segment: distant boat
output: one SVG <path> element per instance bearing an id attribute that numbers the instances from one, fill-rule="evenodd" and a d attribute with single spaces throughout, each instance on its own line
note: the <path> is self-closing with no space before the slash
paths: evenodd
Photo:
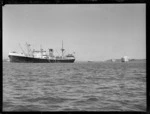
<path id="1" fill-rule="evenodd" d="M 121 61 L 124 62 L 128 62 L 129 61 L 128 56 L 125 56 L 121 58 Z"/>
<path id="2" fill-rule="evenodd" d="M 45 52 L 42 48 L 39 50 L 33 50 L 35 49 L 31 50 L 30 47 L 31 45 L 26 43 L 28 51 L 28 53 L 25 53 L 22 49 L 23 53 L 11 52 L 10 52 L 8 56 L 11 63 L 12 62 L 27 63 L 73 63 L 75 61 L 75 57 L 74 54 L 70 54 L 64 55 L 65 48 L 64 50 L 63 46 L 63 42 L 62 41 L 62 46 L 61 50 L 62 54 L 61 56 L 54 56 L 53 51 L 53 49 L 49 49 L 49 53 L 47 55 L 46 50 Z"/>

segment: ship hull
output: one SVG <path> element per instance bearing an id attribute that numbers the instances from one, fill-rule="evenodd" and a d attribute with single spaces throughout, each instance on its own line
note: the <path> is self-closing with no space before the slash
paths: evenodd
<path id="1" fill-rule="evenodd" d="M 10 55 L 8 56 L 10 60 L 10 62 L 26 63 L 72 63 L 76 60 L 74 59 L 58 59 L 60 60 L 49 59 L 35 58 L 30 57 L 18 56 Z"/>

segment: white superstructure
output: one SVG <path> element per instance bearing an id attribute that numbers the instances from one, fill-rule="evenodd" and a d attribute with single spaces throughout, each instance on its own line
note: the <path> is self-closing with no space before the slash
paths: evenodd
<path id="1" fill-rule="evenodd" d="M 13 52 L 9 52 L 9 55 L 18 56 L 27 56 L 25 54 L 21 53 Z"/>
<path id="2" fill-rule="evenodd" d="M 129 60 L 128 56 L 124 56 L 123 58 L 122 56 L 122 62 L 128 62 Z"/>

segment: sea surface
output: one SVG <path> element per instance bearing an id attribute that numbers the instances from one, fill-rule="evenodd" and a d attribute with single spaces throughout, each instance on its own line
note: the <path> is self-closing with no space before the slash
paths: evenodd
<path id="1" fill-rule="evenodd" d="M 58 63 L 15 63 L 3 62 L 3 111 L 50 111 L 146 111 L 146 62 L 116 63 L 96 62 L 92 62 Z"/>

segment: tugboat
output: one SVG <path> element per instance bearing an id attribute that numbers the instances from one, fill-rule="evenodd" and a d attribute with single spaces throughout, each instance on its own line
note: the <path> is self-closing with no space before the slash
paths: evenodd
<path id="1" fill-rule="evenodd" d="M 53 49 L 49 49 L 49 53 L 47 55 L 46 50 L 45 52 L 42 48 L 39 50 L 34 50 L 36 49 L 31 50 L 30 47 L 31 45 L 27 43 L 26 44 L 28 52 L 29 53 L 25 53 L 22 48 L 21 48 L 23 52 L 24 53 L 20 53 L 14 52 L 15 51 L 9 53 L 8 57 L 9 57 L 10 62 L 26 63 L 73 63 L 75 60 L 74 52 L 73 54 L 70 54 L 64 55 L 65 48 L 64 50 L 63 46 L 63 40 L 62 42 L 62 46 L 61 50 L 62 54 L 61 56 L 54 56 L 53 51 L 54 53 Z"/>

